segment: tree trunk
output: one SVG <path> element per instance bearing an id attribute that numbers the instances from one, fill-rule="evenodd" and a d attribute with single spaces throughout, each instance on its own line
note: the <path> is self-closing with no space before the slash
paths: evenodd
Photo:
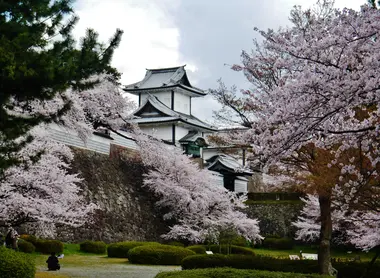
<path id="1" fill-rule="evenodd" d="M 367 277 L 367 275 L 370 270 L 378 257 L 379 257 L 380 253 L 380 246 L 377 246 L 376 249 L 376 253 L 374 257 L 372 259 L 368 266 L 365 270 L 362 276 L 360 277 L 363 278 Z"/>
<path id="2" fill-rule="evenodd" d="M 331 263 L 330 245 L 332 233 L 331 209 L 331 194 L 324 194 L 319 196 L 320 214 L 321 219 L 320 242 L 318 256 L 319 273 L 326 275 L 333 275 L 333 269 Z"/>

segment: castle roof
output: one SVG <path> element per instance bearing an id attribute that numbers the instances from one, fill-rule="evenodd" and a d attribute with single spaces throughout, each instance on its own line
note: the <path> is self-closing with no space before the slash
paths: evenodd
<path id="1" fill-rule="evenodd" d="M 145 102 L 140 108 L 133 114 L 138 117 L 130 121 L 142 125 L 157 124 L 159 123 L 180 122 L 184 125 L 193 127 L 201 131 L 216 131 L 217 129 L 210 125 L 191 115 L 184 114 L 170 109 L 170 108 L 163 103 L 155 96 L 149 95 Z"/>
<path id="2" fill-rule="evenodd" d="M 173 88 L 177 87 L 182 89 L 186 91 L 194 97 L 203 96 L 207 94 L 202 90 L 191 85 L 188 79 L 185 69 L 185 65 L 183 66 L 169 68 L 151 69 L 147 69 L 144 79 L 138 82 L 125 86 L 124 91 L 134 94 L 138 94 L 146 92 L 153 89 L 162 89 Z"/>
<path id="3" fill-rule="evenodd" d="M 212 157 L 206 160 L 209 164 L 207 167 L 210 170 L 219 172 L 221 171 L 225 172 L 234 173 L 237 175 L 251 175 L 254 173 L 250 170 L 243 167 L 236 159 L 228 155 L 224 154 L 220 154 Z"/>

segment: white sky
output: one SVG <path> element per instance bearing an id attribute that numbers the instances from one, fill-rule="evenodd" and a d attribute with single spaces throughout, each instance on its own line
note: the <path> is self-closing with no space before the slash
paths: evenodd
<path id="1" fill-rule="evenodd" d="M 228 86 L 235 84 L 241 88 L 249 86 L 240 73 L 233 72 L 226 64 L 240 63 L 240 54 L 242 50 L 250 50 L 252 46 L 252 40 L 257 35 L 253 28 L 265 29 L 270 28 L 276 29 L 281 26 L 287 26 L 290 9 L 295 5 L 301 5 L 306 8 L 314 4 L 317 0 L 162 0 L 77 0 L 74 9 L 80 20 L 74 31 L 75 36 L 79 38 L 83 36 L 87 28 L 94 28 L 99 34 L 100 39 L 106 42 L 110 38 L 117 28 L 124 30 L 122 41 L 113 58 L 113 64 L 122 74 L 122 83 L 126 85 L 143 79 L 146 68 L 170 67 L 186 64 L 186 68 L 191 83 L 203 89 L 216 88 L 217 84 L 216 80 L 222 78 Z M 206 121 L 212 122 L 212 110 L 219 109 L 219 105 L 209 97 L 196 99 L 192 104 L 193 114 Z M 335 6 L 339 8 L 347 8 L 359 9 L 361 4 L 365 4 L 366 0 L 335 0 Z"/>

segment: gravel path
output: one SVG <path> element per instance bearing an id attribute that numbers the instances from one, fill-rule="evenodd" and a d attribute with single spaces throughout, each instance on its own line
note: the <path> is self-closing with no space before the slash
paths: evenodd
<path id="1" fill-rule="evenodd" d="M 180 266 L 161 266 L 139 265 L 129 264 L 124 261 L 116 262 L 108 262 L 108 260 L 102 258 L 88 257 L 89 260 L 83 261 L 78 264 L 74 262 L 66 262 L 66 264 L 64 259 L 61 260 L 61 270 L 56 272 L 47 271 L 45 266 L 39 265 L 37 267 L 38 273 L 43 274 L 47 272 L 50 278 L 55 276 L 59 277 L 82 278 L 153 278 L 158 272 L 180 270 Z"/>

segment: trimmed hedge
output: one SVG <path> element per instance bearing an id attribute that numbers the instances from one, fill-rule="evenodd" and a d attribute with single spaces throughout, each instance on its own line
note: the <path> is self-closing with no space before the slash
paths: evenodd
<path id="1" fill-rule="evenodd" d="M 160 244 L 156 242 L 151 242 L 127 241 L 125 242 L 121 242 L 109 244 L 107 248 L 108 257 L 121 258 L 128 258 L 128 254 L 129 250 L 139 246 L 148 245 L 156 245 Z"/>
<path id="2" fill-rule="evenodd" d="M 107 244 L 102 241 L 88 241 L 90 240 L 80 243 L 80 251 L 90 253 L 98 254 L 102 254 L 106 253 L 107 249 Z"/>
<path id="3" fill-rule="evenodd" d="M 38 240 L 36 236 L 32 235 L 22 234 L 20 237 L 20 239 L 27 241 L 31 243 L 32 243 L 35 247 Z"/>
<path id="4" fill-rule="evenodd" d="M 182 262 L 182 269 L 210 268 L 213 267 L 230 267 L 240 269 L 253 269 L 273 271 L 303 273 L 307 274 L 314 273 L 318 273 L 318 262 L 311 260 L 300 260 L 278 259 L 270 257 L 259 256 L 227 255 L 216 254 L 212 255 L 197 255 L 186 257 Z M 333 267 L 338 270 L 338 278 L 355 278 L 360 277 L 368 265 L 368 262 L 333 262 Z M 366 277 L 380 277 L 380 263 L 375 263 Z"/>
<path id="5" fill-rule="evenodd" d="M 34 258 L 29 255 L 20 252 L 16 252 L 13 250 L 2 247 L 0 247 L 0 278 L 34 278 L 36 270 L 35 265 Z"/>
<path id="6" fill-rule="evenodd" d="M 206 247 L 202 245 L 193 245 L 186 248 L 188 249 L 195 252 L 197 254 L 206 254 Z"/>
<path id="7" fill-rule="evenodd" d="M 30 242 L 20 239 L 18 242 L 18 250 L 25 253 L 33 253 L 35 250 L 36 249 L 34 245 Z"/>
<path id="8" fill-rule="evenodd" d="M 136 247 L 130 250 L 128 254 L 128 260 L 132 263 L 141 264 L 164 265 L 180 265 L 183 259 L 187 257 L 195 254 L 195 252 L 185 248 L 181 247 L 166 245 L 147 245 L 143 246 Z"/>
<path id="9" fill-rule="evenodd" d="M 185 245 L 181 242 L 176 241 L 172 241 L 167 243 L 166 244 L 166 245 L 170 245 L 174 246 L 185 247 Z"/>
<path id="10" fill-rule="evenodd" d="M 230 249 L 231 254 L 238 254 L 251 255 L 255 255 L 254 251 L 250 248 L 233 245 L 231 245 L 231 251 Z M 218 245 L 212 245 L 208 246 L 213 253 L 216 253 L 227 254 L 228 246 L 229 245 L 221 245 L 221 247 Z M 221 249 L 221 253 L 220 251 Z"/>
<path id="11" fill-rule="evenodd" d="M 64 246 L 62 242 L 58 240 L 48 240 L 38 239 L 35 244 L 36 250 L 36 251 L 41 253 L 44 254 L 49 254 L 53 252 L 54 252 L 57 254 L 59 254 L 63 252 Z"/>
<path id="12" fill-rule="evenodd" d="M 282 250 L 289 250 L 293 248 L 294 244 L 292 239 L 288 238 L 278 238 L 268 237 L 264 239 L 261 245 L 262 247 L 271 249 Z"/>
<path id="13" fill-rule="evenodd" d="M 243 270 L 228 268 L 218 269 L 212 268 L 210 269 L 206 269 L 188 270 L 180 271 L 162 272 L 156 275 L 155 278 L 197 278 L 201 277 L 208 278 L 206 277 L 213 278 L 332 278 L 329 276 L 325 276 L 314 274 L 306 274 L 293 273 L 275 272 L 256 270 Z"/>

